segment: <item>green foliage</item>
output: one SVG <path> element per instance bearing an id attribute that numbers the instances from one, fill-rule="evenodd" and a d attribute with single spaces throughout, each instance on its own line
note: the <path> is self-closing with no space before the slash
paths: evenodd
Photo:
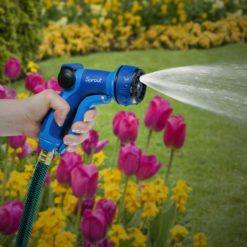
<path id="1" fill-rule="evenodd" d="M 38 49 L 39 45 L 41 41 L 40 25 L 41 17 L 41 12 L 42 0 L 22 0 L 16 1 L 0 0 L 0 34 L 1 32 L 0 41 L 0 78 L 3 72 L 3 65 L 10 56 L 15 56 L 19 57 L 24 62 L 34 58 Z"/>

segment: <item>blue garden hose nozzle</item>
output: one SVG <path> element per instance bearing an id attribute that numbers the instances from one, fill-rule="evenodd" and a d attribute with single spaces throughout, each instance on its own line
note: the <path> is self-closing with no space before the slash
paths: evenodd
<path id="1" fill-rule="evenodd" d="M 74 122 L 81 121 L 85 112 L 91 108 L 99 104 L 105 104 L 110 102 L 112 98 L 116 100 L 117 103 L 127 106 L 133 104 L 137 104 L 143 100 L 146 90 L 146 86 L 140 82 L 139 77 L 145 73 L 137 67 L 124 65 L 117 68 L 115 71 L 111 72 L 99 70 L 86 69 L 80 64 L 63 64 L 58 77 L 58 81 L 63 90 L 60 95 L 63 98 L 70 104 L 70 110 L 63 126 L 59 127 L 56 123 L 54 117 L 54 109 L 49 112 L 42 125 L 40 136 L 40 145 L 43 150 L 49 151 L 53 151 L 60 154 L 64 152 L 65 146 L 63 143 L 63 138 L 66 132 L 72 134 L 71 126 Z"/>
<path id="2" fill-rule="evenodd" d="M 107 104 L 114 98 L 118 104 L 127 105 L 137 104 L 143 100 L 146 90 L 146 86 L 140 82 L 139 77 L 145 73 L 139 68 L 132 66 L 122 65 L 112 72 L 97 70 L 86 69 L 80 64 L 64 64 L 61 68 L 58 78 L 59 85 L 64 89 L 59 95 L 67 101 L 70 106 L 70 110 L 62 127 L 58 126 L 54 118 L 54 110 L 50 110 L 43 121 L 39 138 L 39 142 L 42 149 L 35 168 L 34 174 L 31 181 L 26 199 L 25 206 L 20 225 L 18 234 L 15 245 L 17 247 L 27 247 L 33 223 L 36 213 L 40 195 L 44 182 L 46 173 L 51 162 L 54 153 L 59 155 L 65 151 L 65 145 L 62 140 L 65 134 L 73 134 L 71 127 L 74 122 L 81 121 L 86 111 L 100 104 Z"/>

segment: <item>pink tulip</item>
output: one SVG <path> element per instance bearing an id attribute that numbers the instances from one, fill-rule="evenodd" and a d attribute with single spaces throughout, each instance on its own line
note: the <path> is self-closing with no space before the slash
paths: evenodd
<path id="1" fill-rule="evenodd" d="M 170 148 L 174 149 L 178 149 L 182 147 L 184 143 L 186 134 L 186 124 L 183 117 L 181 116 L 171 116 L 168 120 L 165 128 L 163 140 L 165 145 Z"/>
<path id="2" fill-rule="evenodd" d="M 107 238 L 103 238 L 105 239 L 101 240 L 96 243 L 92 244 L 90 241 L 86 240 L 84 241 L 83 246 L 84 247 L 112 247 L 114 246 Z"/>
<path id="3" fill-rule="evenodd" d="M 79 197 L 90 198 L 94 197 L 95 194 L 97 189 L 98 181 L 98 172 L 96 166 L 91 164 L 92 165 L 79 165 L 73 168 L 71 172 L 71 181 L 72 191 L 75 196 Z"/>
<path id="4" fill-rule="evenodd" d="M 115 216 L 116 210 L 116 205 L 110 200 L 102 199 L 98 201 L 96 205 L 96 210 L 99 209 L 100 209 L 104 212 L 106 221 L 106 224 L 111 224 Z"/>
<path id="5" fill-rule="evenodd" d="M 44 79 L 42 75 L 38 73 L 33 73 L 28 75 L 27 74 L 25 81 L 25 87 L 32 92 L 34 92 L 34 88 L 38 85 L 43 85 L 45 83 Z"/>
<path id="6" fill-rule="evenodd" d="M 18 158 L 21 159 L 25 158 L 27 156 L 35 151 L 35 150 L 31 148 L 29 143 L 27 142 L 25 142 L 23 146 L 19 147 L 21 148 L 21 151 L 18 151 L 17 154 Z"/>
<path id="7" fill-rule="evenodd" d="M 15 90 L 11 88 L 4 85 L 0 85 L 0 99 L 12 99 L 16 98 L 16 94 Z"/>
<path id="8" fill-rule="evenodd" d="M 22 202 L 16 201 L 12 201 L 10 202 L 6 202 L 2 205 L 0 207 L 0 232 L 3 234 L 7 235 L 15 233 L 17 231 L 20 224 L 21 218 L 23 211 L 23 206 Z"/>
<path id="9" fill-rule="evenodd" d="M 64 184 L 71 184 L 71 179 L 70 174 L 71 172 L 76 166 L 81 165 L 82 165 L 82 159 L 80 155 L 74 152 L 65 152 L 61 157 L 56 172 L 56 176 L 59 183 Z"/>
<path id="10" fill-rule="evenodd" d="M 37 94 L 45 90 L 46 88 L 46 86 L 44 82 L 43 84 L 39 84 L 34 87 L 32 91 L 34 94 Z"/>
<path id="11" fill-rule="evenodd" d="M 26 140 L 26 136 L 12 136 L 8 138 L 8 140 L 10 147 L 11 147 L 15 149 L 23 146 Z"/>
<path id="12" fill-rule="evenodd" d="M 0 99 L 5 99 L 7 94 L 7 90 L 5 86 L 1 85 L 0 86 Z"/>
<path id="13" fill-rule="evenodd" d="M 20 75 L 21 71 L 21 64 L 19 60 L 19 59 L 13 57 L 11 58 L 5 63 L 4 68 L 4 72 L 7 77 L 12 80 L 13 79 L 15 79 Z"/>
<path id="14" fill-rule="evenodd" d="M 97 131 L 93 130 L 90 130 L 89 133 L 89 137 L 82 143 L 82 147 L 85 153 L 89 155 L 93 153 L 96 153 L 100 151 L 108 144 L 108 140 L 104 139 L 105 140 L 98 141 L 98 135 Z"/>
<path id="15" fill-rule="evenodd" d="M 141 156 L 139 169 L 138 170 L 135 175 L 136 175 L 137 178 L 141 180 L 147 179 L 153 176 L 158 172 L 161 167 L 161 164 L 157 162 L 157 160 L 155 156 L 153 155 L 144 155 L 142 154 Z"/>
<path id="16" fill-rule="evenodd" d="M 139 167 L 141 155 L 141 150 L 134 144 L 130 143 L 121 147 L 118 160 L 118 166 L 121 171 L 126 175 L 130 176 L 131 175 L 135 175 Z"/>
<path id="17" fill-rule="evenodd" d="M 83 215 L 84 211 L 87 209 L 92 209 L 94 205 L 95 201 L 95 198 L 85 198 L 84 200 L 83 198 L 82 206 L 81 215 Z M 76 205 L 75 208 L 75 212 L 73 212 L 77 215 L 79 204 L 79 200 L 78 200 Z"/>
<path id="18" fill-rule="evenodd" d="M 105 215 L 103 211 L 99 209 L 92 212 L 91 210 L 87 209 L 84 211 L 83 218 L 83 219 L 80 227 L 84 237 L 86 238 L 84 239 L 90 243 L 96 243 L 101 240 L 103 240 L 106 234 L 106 230 L 107 226 L 105 218 Z"/>
<path id="19" fill-rule="evenodd" d="M 134 113 L 130 112 L 120 112 L 116 114 L 113 120 L 113 130 L 114 134 L 118 136 L 122 143 L 130 142 L 134 142 L 136 140 L 138 133 L 139 120 L 137 118 Z"/>
<path id="20" fill-rule="evenodd" d="M 58 83 L 58 81 L 56 79 L 52 78 L 48 80 L 46 84 L 46 88 L 49 89 L 53 89 L 53 90 L 58 92 L 62 91 L 62 89 Z"/>
<path id="21" fill-rule="evenodd" d="M 149 128 L 154 131 L 161 131 L 165 126 L 168 118 L 172 112 L 172 109 L 168 101 L 164 100 L 162 97 L 158 96 L 155 96 L 151 101 L 148 109 L 147 110 L 144 120 L 144 122 L 147 128 Z"/>

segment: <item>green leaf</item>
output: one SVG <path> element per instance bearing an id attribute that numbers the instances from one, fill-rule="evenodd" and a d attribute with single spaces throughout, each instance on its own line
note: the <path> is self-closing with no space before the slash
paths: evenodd
<path id="1" fill-rule="evenodd" d="M 149 235 L 148 240 L 149 246 L 153 246 L 157 247 L 162 246 L 166 246 L 169 235 L 169 232 L 174 223 L 176 215 L 176 208 L 174 204 L 173 204 L 167 209 L 165 209 L 165 204 L 159 214 L 150 222 L 149 229 Z"/>
<path id="2" fill-rule="evenodd" d="M 169 235 L 170 230 L 172 227 L 175 221 L 176 215 L 176 208 L 175 204 L 172 204 L 170 208 L 162 213 L 161 212 L 160 218 L 160 222 L 159 233 L 157 241 L 155 242 L 155 246 L 163 246 L 163 247 L 167 246 L 167 243 Z"/>
<path id="3" fill-rule="evenodd" d="M 141 216 L 143 209 L 143 207 L 139 207 L 141 208 L 138 208 L 136 212 L 129 222 L 128 221 L 128 226 L 135 227 L 137 227 L 141 220 Z"/>

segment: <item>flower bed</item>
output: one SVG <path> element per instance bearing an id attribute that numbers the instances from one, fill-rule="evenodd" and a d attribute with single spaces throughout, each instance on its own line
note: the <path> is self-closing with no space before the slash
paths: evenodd
<path id="1" fill-rule="evenodd" d="M 61 157 L 56 156 L 46 177 L 42 195 L 43 195 L 39 208 L 40 212 L 34 224 L 30 242 L 30 246 L 83 246 L 119 246 L 172 246 L 181 244 L 185 239 L 196 247 L 202 247 L 206 246 L 207 239 L 204 233 L 196 233 L 192 239 L 187 228 L 181 224 L 181 219 L 185 213 L 189 194 L 192 190 L 185 180 L 180 179 L 172 183 L 168 182 L 174 155 L 184 146 L 186 135 L 186 122 L 181 115 L 172 115 L 173 109 L 169 102 L 157 95 L 151 101 L 145 114 L 144 121 L 145 126 L 149 131 L 145 149 L 141 150 L 135 143 L 138 137 L 140 121 L 133 112 L 122 111 L 117 113 L 112 122 L 113 133 L 116 137 L 117 143 L 115 151 L 106 156 L 103 148 L 108 144 L 108 140 L 99 140 L 99 136 L 96 130 L 90 130 L 89 136 L 78 149 L 77 152 L 65 152 Z M 15 239 L 15 234 L 19 226 L 28 184 L 31 178 L 40 148 L 35 140 L 23 136 L 7 137 L 0 147 L 1 156 L 0 169 L 0 196 L 1 200 L 0 209 L 0 243 L 6 246 L 11 246 Z M 30 63 L 28 67 L 31 72 L 26 75 L 25 86 L 31 93 L 37 93 L 47 88 L 60 91 L 55 79 L 45 82 L 41 75 L 37 73 L 35 64 Z M 169 161 L 160 163 L 155 154 L 149 154 L 149 146 L 153 132 L 159 132 L 160 138 L 170 155 Z M 21 70 L 19 59 L 12 58 L 5 65 L 6 76 L 17 79 Z M 0 97 L 7 99 L 15 98 L 16 94 L 7 86 L 0 86 Z M 40 83 L 34 84 L 38 77 Z M 23 98 L 23 94 L 17 96 Z"/>
<path id="2" fill-rule="evenodd" d="M 40 58 L 46 58 L 54 56 L 58 56 L 84 54 L 97 51 L 120 50 L 132 50 L 137 49 L 160 48 L 179 49 L 200 48 L 207 48 L 230 43 L 245 42 L 247 39 L 247 16 L 237 17 L 232 16 L 215 22 L 209 21 L 205 21 L 201 23 L 197 23 L 189 22 L 184 24 L 174 25 L 153 25 L 149 27 L 125 25 L 122 21 L 115 26 L 111 19 L 106 19 L 100 23 L 97 19 L 93 19 L 90 26 L 83 24 L 75 24 L 61 25 L 53 23 L 49 24 L 43 31 L 44 38 L 40 50 Z"/>

